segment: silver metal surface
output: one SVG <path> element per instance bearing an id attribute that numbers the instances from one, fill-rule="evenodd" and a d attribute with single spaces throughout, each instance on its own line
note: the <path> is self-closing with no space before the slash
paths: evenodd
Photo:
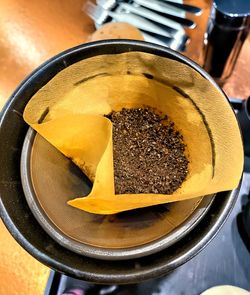
<path id="1" fill-rule="evenodd" d="M 97 0 L 97 5 L 88 0 L 83 7 L 83 11 L 89 15 L 94 21 L 97 28 L 110 21 L 115 22 L 126 22 L 134 26 L 140 30 L 146 42 L 147 41 L 169 47 L 172 49 L 182 51 L 185 49 L 185 45 L 189 38 L 186 34 L 183 25 L 191 28 L 195 28 L 195 22 L 185 18 L 185 12 L 178 8 L 172 7 L 172 9 L 166 4 L 162 2 L 162 7 L 159 5 L 160 1 L 155 1 L 151 3 L 141 0 L 132 4 L 125 3 L 121 1 L 118 2 L 112 1 Z M 169 17 L 166 13 L 176 16 L 174 20 Z"/>
<path id="2" fill-rule="evenodd" d="M 250 1 L 242 1 L 230 0 L 228 1 L 214 1 L 209 18 L 207 31 L 204 38 L 204 62 L 203 67 L 215 80 L 218 84 L 223 85 L 231 75 L 234 69 L 242 47 L 248 35 L 250 28 Z"/>
<path id="3" fill-rule="evenodd" d="M 158 1 L 158 0 L 156 1 L 161 5 L 166 7 L 169 14 L 172 15 L 183 17 L 186 15 L 182 13 L 184 12 L 193 13 L 191 14 L 199 15 L 202 13 L 202 9 L 196 6 L 192 5 L 184 4 L 182 0 L 162 0 Z M 124 2 L 123 1 L 111 0 L 97 0 L 96 3 L 104 8 L 108 10 L 113 8 L 120 3 Z M 135 2 L 139 2 L 136 0 L 131 2 L 131 3 Z M 143 1 L 148 3 L 151 1 Z"/>
<path id="4" fill-rule="evenodd" d="M 163 13 L 165 18 L 168 18 L 169 15 L 176 16 L 175 21 L 176 22 L 182 25 L 191 29 L 195 28 L 197 24 L 193 21 L 187 18 L 186 17 L 185 13 L 182 9 L 171 6 L 162 2 L 163 1 L 153 0 L 149 1 L 145 0 L 134 0 L 135 4 L 141 5 L 156 12 L 160 13 L 159 18 Z M 103 0 L 98 0 L 101 1 Z"/>
<path id="5" fill-rule="evenodd" d="M 128 14 L 133 13 L 139 15 L 145 19 L 148 19 L 156 22 L 161 24 L 165 26 L 177 30 L 175 31 L 180 31 L 184 33 L 184 30 L 182 26 L 177 22 L 162 16 L 148 9 L 141 6 L 137 7 L 134 6 L 126 3 L 121 3 L 118 8 L 117 11 L 119 11 L 119 9 L 126 9 Z M 167 31 L 167 28 L 164 30 Z"/>

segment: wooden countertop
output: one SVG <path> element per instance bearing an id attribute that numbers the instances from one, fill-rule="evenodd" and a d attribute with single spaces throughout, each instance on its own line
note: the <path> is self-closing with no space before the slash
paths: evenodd
<path id="1" fill-rule="evenodd" d="M 88 16 L 81 11 L 84 0 L 57 0 L 51 1 L 47 0 L 41 1 L 36 0 L 32 1 L 17 0 L 1 0 L 0 21 L 0 62 L 1 68 L 0 91 L 0 108 L 6 101 L 16 87 L 31 71 L 43 62 L 57 53 L 66 49 L 85 42 L 89 35 L 94 31 L 94 27 L 93 23 Z M 250 61 L 250 36 L 245 43 L 233 74 L 224 87 L 225 91 L 229 96 L 245 98 L 250 94 L 250 90 L 248 84 L 248 78 L 250 74 L 250 68 L 248 64 Z M 188 31 L 192 41 L 191 41 L 185 54 L 202 65 L 202 42 L 204 33 L 206 29 L 208 16 L 210 10 L 211 0 L 189 0 L 188 3 L 195 4 L 203 8 L 203 15 L 193 17 L 198 24 L 197 29 Z"/>
<path id="2" fill-rule="evenodd" d="M 17 86 L 29 73 L 43 62 L 54 55 L 66 49 L 85 42 L 89 36 L 94 32 L 94 27 L 93 23 L 81 10 L 84 0 L 45 0 L 41 1 L 35 0 L 31 1 L 19 0 L 0 0 L 0 64 L 1 68 L 0 87 L 0 108 L 4 105 L 8 98 Z M 0 294 L 6 294 L 6 290 L 9 295 L 20 294 L 43 294 L 43 290 L 49 273 L 49 269 L 38 262 L 25 252 L 14 240 L 7 231 L 2 223 L 0 223 L 0 233 L 1 237 L 0 246 L 1 267 L 0 268 L 1 275 Z M 250 38 L 247 39 L 243 48 L 233 75 L 225 85 L 224 89 L 229 96 L 245 98 L 250 94 L 249 84 L 248 80 L 250 76 Z M 206 28 L 211 2 L 210 0 L 191 0 L 185 2 L 195 4 L 204 8 L 203 17 L 194 17 L 198 24 L 198 28 L 190 33 L 192 40 L 185 54 L 199 63 L 202 62 L 201 50 L 203 37 Z"/>

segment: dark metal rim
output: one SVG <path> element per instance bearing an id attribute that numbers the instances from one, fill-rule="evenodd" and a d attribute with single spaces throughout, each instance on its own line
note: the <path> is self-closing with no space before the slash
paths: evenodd
<path id="1" fill-rule="evenodd" d="M 131 283 L 140 281 L 163 275 L 184 263 L 200 252 L 212 239 L 222 226 L 231 211 L 236 200 L 240 185 L 239 183 L 238 188 L 230 192 L 226 192 L 219 197 L 227 199 L 223 203 L 222 210 L 220 210 L 218 215 L 214 218 L 212 223 L 207 226 L 207 230 L 204 235 L 198 234 L 199 237 L 196 245 L 189 247 L 185 253 L 172 258 L 167 265 L 164 261 L 154 267 L 144 271 L 138 270 L 131 270 L 131 272 L 121 275 L 110 275 L 77 270 L 68 265 L 63 264 L 59 260 L 52 258 L 44 251 L 36 249 L 26 238 L 15 224 L 5 207 L 3 200 L 0 197 L 0 210 L 3 221 L 10 232 L 20 245 L 38 260 L 48 266 L 53 268 L 58 271 L 66 273 L 74 277 L 82 278 L 87 281 L 92 281 L 104 283 Z M 0 125 L 0 135 L 4 121 L 7 116 L 9 109 L 14 106 L 19 97 L 25 93 L 25 89 L 40 75 L 61 60 L 67 68 L 66 58 L 72 54 L 79 53 L 89 52 L 97 48 L 108 46 L 113 48 L 126 47 L 130 46 L 133 51 L 153 52 L 162 56 L 170 57 L 192 67 L 210 82 L 218 90 L 223 94 L 226 100 L 228 99 L 224 93 L 210 76 L 201 68 L 195 63 L 186 57 L 168 48 L 145 42 L 129 40 L 110 40 L 106 41 L 100 41 L 78 46 L 63 52 L 46 62 L 27 77 L 14 92 L 1 112 Z"/>
<path id="2" fill-rule="evenodd" d="M 61 231 L 57 227 L 48 217 L 44 211 L 37 198 L 32 183 L 30 172 L 30 159 L 32 147 L 36 132 L 30 127 L 24 141 L 21 157 L 21 179 L 25 197 L 32 212 L 43 229 L 54 239 L 61 245 L 74 252 L 94 258 L 106 260 L 122 260 L 136 258 L 146 256 L 160 251 L 172 245 L 190 232 L 199 222 L 205 215 L 211 205 L 215 195 L 208 196 L 204 197 L 192 215 L 186 219 L 183 223 L 170 233 L 158 239 L 141 246 L 119 249 L 102 248 L 84 244 L 68 236 Z"/>

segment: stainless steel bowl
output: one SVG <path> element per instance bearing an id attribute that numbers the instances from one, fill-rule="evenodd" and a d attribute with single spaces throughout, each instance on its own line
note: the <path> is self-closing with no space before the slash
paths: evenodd
<path id="1" fill-rule="evenodd" d="M 123 40 L 109 40 L 81 45 L 61 53 L 45 63 L 31 74 L 15 91 L 2 111 L 0 121 L 0 206 L 1 218 L 12 235 L 30 254 L 46 265 L 68 275 L 97 283 L 132 283 L 141 281 L 166 274 L 185 262 L 202 250 L 215 235 L 224 223 L 234 204 L 240 187 L 232 191 L 217 193 L 210 207 L 202 220 L 185 236 L 168 248 L 147 256 L 140 258 L 115 261 L 103 261 L 78 254 L 65 248 L 53 239 L 48 234 L 39 224 L 28 206 L 21 181 L 20 164 L 22 147 L 28 128 L 23 120 L 22 115 L 25 106 L 31 97 L 53 77 L 64 68 L 80 60 L 102 54 L 112 54 L 130 51 L 137 51 L 146 52 L 173 59 L 188 65 L 194 69 L 210 82 L 218 91 L 222 92 L 213 80 L 203 69 L 187 58 L 167 48 L 144 42 Z"/>
<path id="2" fill-rule="evenodd" d="M 95 258 L 109 260 L 122 260 L 141 257 L 155 253 L 172 245 L 189 233 L 205 215 L 213 200 L 214 195 L 196 198 L 184 201 L 134 210 L 109 216 L 93 214 L 68 206 L 67 202 L 70 198 L 90 193 L 91 184 L 85 175 L 66 157 L 39 135 L 30 128 L 25 138 L 21 158 L 21 176 L 24 193 L 29 206 L 35 217 L 46 232 L 61 245 L 79 254 Z"/>

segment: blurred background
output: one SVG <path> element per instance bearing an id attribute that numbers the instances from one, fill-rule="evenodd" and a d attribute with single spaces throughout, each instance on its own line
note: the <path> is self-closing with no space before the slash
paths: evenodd
<path id="1" fill-rule="evenodd" d="M 35 0 L 31 1 L 17 0 L 0 0 L 0 98 L 0 109 L 5 103 L 18 84 L 38 66 L 45 61 L 60 52 L 71 47 L 93 40 L 93 35 L 96 29 L 93 21 L 83 10 L 86 1 L 80 0 Z M 2 223 L 0 223 L 0 255 L 1 259 L 0 270 L 0 294 L 43 294 L 49 273 L 49 269 L 37 261 L 24 251 L 9 234 Z M 196 15 L 187 13 L 186 17 L 196 23 L 196 29 L 185 28 L 185 30 L 190 39 L 183 54 L 202 65 L 204 61 L 203 49 L 204 35 L 206 31 L 212 3 L 211 0 L 188 0 L 184 2 L 202 8 L 202 15 Z M 222 87 L 228 96 L 245 99 L 249 95 L 250 57 L 250 36 L 248 36 L 241 51 L 232 75 Z M 108 38 L 122 38 L 127 36 L 126 27 L 119 31 L 110 27 L 107 33 Z"/>

